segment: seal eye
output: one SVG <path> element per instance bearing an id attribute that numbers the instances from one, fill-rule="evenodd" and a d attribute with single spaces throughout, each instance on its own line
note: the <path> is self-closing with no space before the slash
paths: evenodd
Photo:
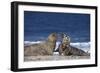
<path id="1" fill-rule="evenodd" d="M 51 35 L 55 37 L 56 35 L 55 34 Z"/>
<path id="2" fill-rule="evenodd" d="M 52 37 L 56 38 L 57 37 L 55 32 L 53 35 L 52 33 Z"/>

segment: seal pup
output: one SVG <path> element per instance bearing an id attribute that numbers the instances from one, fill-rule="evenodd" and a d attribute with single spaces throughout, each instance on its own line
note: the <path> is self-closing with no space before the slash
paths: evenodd
<path id="1" fill-rule="evenodd" d="M 48 37 L 46 41 L 38 44 L 33 44 L 29 46 L 25 46 L 24 49 L 24 56 L 40 56 L 49 55 L 53 55 L 53 51 L 56 45 L 57 36 L 56 33 L 51 33 Z"/>
<path id="2" fill-rule="evenodd" d="M 70 37 L 63 33 L 62 36 L 62 43 L 60 44 L 58 50 L 59 48 L 59 54 L 62 55 L 67 56 L 71 55 L 76 56 L 89 56 L 89 54 L 82 50 L 77 48 L 70 45 Z"/>

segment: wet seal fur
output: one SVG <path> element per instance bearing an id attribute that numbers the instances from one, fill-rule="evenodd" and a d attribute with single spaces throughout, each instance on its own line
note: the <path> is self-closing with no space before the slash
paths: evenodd
<path id="1" fill-rule="evenodd" d="M 38 44 L 33 44 L 29 46 L 25 46 L 24 49 L 24 56 L 40 56 L 49 55 L 53 55 L 53 51 L 56 45 L 57 35 L 56 33 L 51 33 L 48 37 L 46 41 Z"/>
<path id="2" fill-rule="evenodd" d="M 63 33 L 62 36 L 62 41 L 58 48 L 59 52 L 60 55 L 69 56 L 71 55 L 76 56 L 89 56 L 89 53 L 86 53 L 86 52 L 82 50 L 77 48 L 70 45 L 70 37 Z"/>

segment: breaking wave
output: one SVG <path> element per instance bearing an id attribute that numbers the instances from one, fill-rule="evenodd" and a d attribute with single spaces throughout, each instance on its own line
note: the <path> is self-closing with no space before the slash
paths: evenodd
<path id="1" fill-rule="evenodd" d="M 88 51 L 90 50 L 90 42 L 75 42 L 73 43 L 74 42 L 70 43 L 70 45 L 83 50 L 87 52 Z M 24 46 L 35 44 L 41 43 L 45 41 L 24 41 Z M 61 42 L 57 42 L 56 44 L 55 51 L 57 49 L 60 43 Z"/>

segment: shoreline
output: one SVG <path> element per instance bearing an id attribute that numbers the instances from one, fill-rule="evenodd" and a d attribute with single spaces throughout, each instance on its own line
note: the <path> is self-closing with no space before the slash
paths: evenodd
<path id="1" fill-rule="evenodd" d="M 53 61 L 66 60 L 73 60 L 86 59 L 90 59 L 90 56 L 64 56 L 55 55 L 51 56 L 24 56 L 24 60 L 25 62 L 34 61 Z"/>

